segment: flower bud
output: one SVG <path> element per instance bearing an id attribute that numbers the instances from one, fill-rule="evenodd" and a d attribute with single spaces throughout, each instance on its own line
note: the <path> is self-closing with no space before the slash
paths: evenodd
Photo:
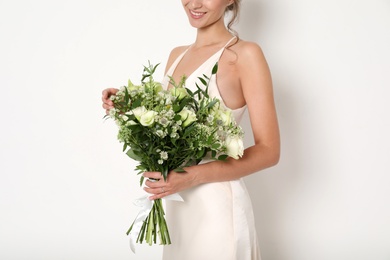
<path id="1" fill-rule="evenodd" d="M 181 100 L 188 95 L 188 94 L 185 88 L 181 87 L 175 87 L 170 89 L 170 93 L 174 96 L 179 100 Z"/>

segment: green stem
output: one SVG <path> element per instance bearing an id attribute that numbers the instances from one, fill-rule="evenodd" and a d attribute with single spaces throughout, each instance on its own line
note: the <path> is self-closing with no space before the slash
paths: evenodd
<path id="1" fill-rule="evenodd" d="M 170 236 L 165 218 L 165 213 L 163 208 L 162 199 L 158 199 L 154 201 L 153 206 L 150 212 L 144 222 L 141 228 L 136 242 L 141 244 L 145 240 L 150 245 L 157 244 L 157 238 L 159 236 L 160 244 L 163 245 L 171 244 Z M 131 232 L 134 222 L 129 229 L 127 235 Z"/>

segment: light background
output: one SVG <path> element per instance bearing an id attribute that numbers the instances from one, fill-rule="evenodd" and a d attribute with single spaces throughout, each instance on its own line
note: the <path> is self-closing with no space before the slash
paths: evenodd
<path id="1" fill-rule="evenodd" d="M 0 141 L 0 259 L 56 259 L 95 259 L 160 259 L 161 247 L 139 246 L 136 256 L 130 252 L 125 232 L 139 210 L 131 202 L 141 194 L 137 177 L 132 174 L 134 164 L 121 151 L 121 146 L 116 140 L 116 128 L 112 122 L 104 121 L 100 98 L 102 89 L 124 85 L 129 78 L 137 80 L 148 60 L 163 63 L 156 77 L 161 77 L 170 50 L 177 45 L 191 44 L 196 32 L 189 26 L 179 1 L 70 0 L 66 1 L 40 0 L 0 1 L 0 106 L 1 116 Z M 390 2 L 386 0 L 334 0 L 324 1 L 302 0 L 244 0 L 240 22 L 237 27 L 241 38 L 257 42 L 262 46 L 272 71 L 282 139 L 282 157 L 277 166 L 246 178 L 254 207 L 263 260 L 390 260 L 390 169 L 389 164 L 390 148 L 390 78 Z M 252 139 L 248 135 L 246 142 L 251 145 Z M 249 131 L 247 120 L 243 126 Z"/>

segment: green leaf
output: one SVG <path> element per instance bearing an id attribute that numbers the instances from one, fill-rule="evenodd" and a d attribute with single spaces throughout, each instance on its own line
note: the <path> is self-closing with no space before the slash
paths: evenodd
<path id="1" fill-rule="evenodd" d="M 168 174 L 169 171 L 167 166 L 165 166 L 162 172 L 162 175 L 164 179 L 164 181 L 166 181 Z"/>
<path id="2" fill-rule="evenodd" d="M 127 146 L 127 145 L 128 144 L 124 143 L 122 152 L 124 152 L 126 150 Z"/>
<path id="3" fill-rule="evenodd" d="M 137 107 L 140 107 L 141 106 L 141 102 L 143 102 L 139 99 L 137 99 L 133 101 L 131 108 L 133 109 Z"/>
<path id="4" fill-rule="evenodd" d="M 178 86 L 175 81 L 173 77 L 169 76 L 168 76 L 170 80 L 169 84 L 170 83 L 173 87 L 178 87 Z"/>
<path id="5" fill-rule="evenodd" d="M 221 145 L 220 143 L 216 143 L 212 145 L 212 149 L 216 150 L 219 149 L 220 149 Z"/>
<path id="6" fill-rule="evenodd" d="M 136 153 L 133 149 L 129 149 L 126 153 L 129 157 L 137 161 L 142 161 L 142 157 L 136 154 Z"/>
<path id="7" fill-rule="evenodd" d="M 182 110 L 181 109 L 180 105 L 175 104 L 175 106 L 174 104 L 172 108 L 174 112 L 178 112 Z"/>
<path id="8" fill-rule="evenodd" d="M 219 102 L 219 100 L 217 99 L 213 99 L 207 106 L 207 108 L 212 108 L 215 104 Z"/>
<path id="9" fill-rule="evenodd" d="M 201 77 L 198 77 L 198 78 L 202 83 L 203 84 L 206 86 L 207 86 L 207 81 Z"/>
<path id="10" fill-rule="evenodd" d="M 160 64 L 159 62 L 158 64 L 153 67 L 152 65 L 151 75 L 152 74 L 156 73 L 155 72 L 155 71 Z"/>
<path id="11" fill-rule="evenodd" d="M 128 104 L 130 99 L 129 100 L 129 95 L 128 90 L 125 86 L 124 90 L 125 88 L 125 92 L 124 103 L 127 104 Z"/>
<path id="12" fill-rule="evenodd" d="M 186 90 L 191 97 L 195 96 L 194 95 L 194 94 L 190 89 L 186 88 Z"/>
<path id="13" fill-rule="evenodd" d="M 217 73 L 218 69 L 218 63 L 217 61 L 212 70 L 212 73 L 213 75 Z"/>
<path id="14" fill-rule="evenodd" d="M 181 167 L 174 169 L 175 172 L 180 173 L 186 173 L 186 171 Z"/>
<path id="15" fill-rule="evenodd" d="M 205 154 L 206 150 L 205 152 L 205 149 L 201 149 L 200 151 L 199 149 L 196 155 L 197 158 L 203 158 Z"/>
<path id="16" fill-rule="evenodd" d="M 227 159 L 228 157 L 228 155 L 220 155 L 218 158 L 218 160 L 222 160 L 223 161 Z"/>

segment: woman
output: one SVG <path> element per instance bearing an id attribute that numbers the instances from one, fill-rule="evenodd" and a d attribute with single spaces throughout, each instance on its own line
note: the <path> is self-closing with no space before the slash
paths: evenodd
<path id="1" fill-rule="evenodd" d="M 230 158 L 226 161 L 203 161 L 198 165 L 185 168 L 186 173 L 170 172 L 165 183 L 159 172 L 145 172 L 144 176 L 148 178 L 161 179 L 157 182 L 145 181 L 145 191 L 151 194 L 150 199 L 155 199 L 179 192 L 183 198 L 184 202 L 167 201 L 167 221 L 169 226 L 172 244 L 164 247 L 164 259 L 169 260 L 201 260 L 216 259 L 255 260 L 260 258 L 251 203 L 242 178 L 243 177 L 274 165 L 278 162 L 280 149 L 278 123 L 274 104 L 272 84 L 268 66 L 260 47 L 254 43 L 241 40 L 233 34 L 230 27 L 237 17 L 241 0 L 181 0 L 191 25 L 197 29 L 196 41 L 191 45 L 178 47 L 172 50 L 166 68 L 166 76 L 162 84 L 169 89 L 169 75 L 178 83 L 182 75 L 187 75 L 186 86 L 190 88 L 194 86 L 198 76 L 211 74 L 212 67 L 218 62 L 219 66 L 216 77 L 212 77 L 209 88 L 210 96 L 220 98 L 225 105 L 231 109 L 237 121 L 240 121 L 244 110 L 248 109 L 254 140 L 254 145 L 246 149 L 242 158 L 238 160 Z M 116 93 L 117 89 L 107 89 L 102 92 L 103 107 L 108 111 L 112 106 L 109 96 Z M 226 27 L 224 21 L 224 15 L 232 11 L 232 18 Z"/>

